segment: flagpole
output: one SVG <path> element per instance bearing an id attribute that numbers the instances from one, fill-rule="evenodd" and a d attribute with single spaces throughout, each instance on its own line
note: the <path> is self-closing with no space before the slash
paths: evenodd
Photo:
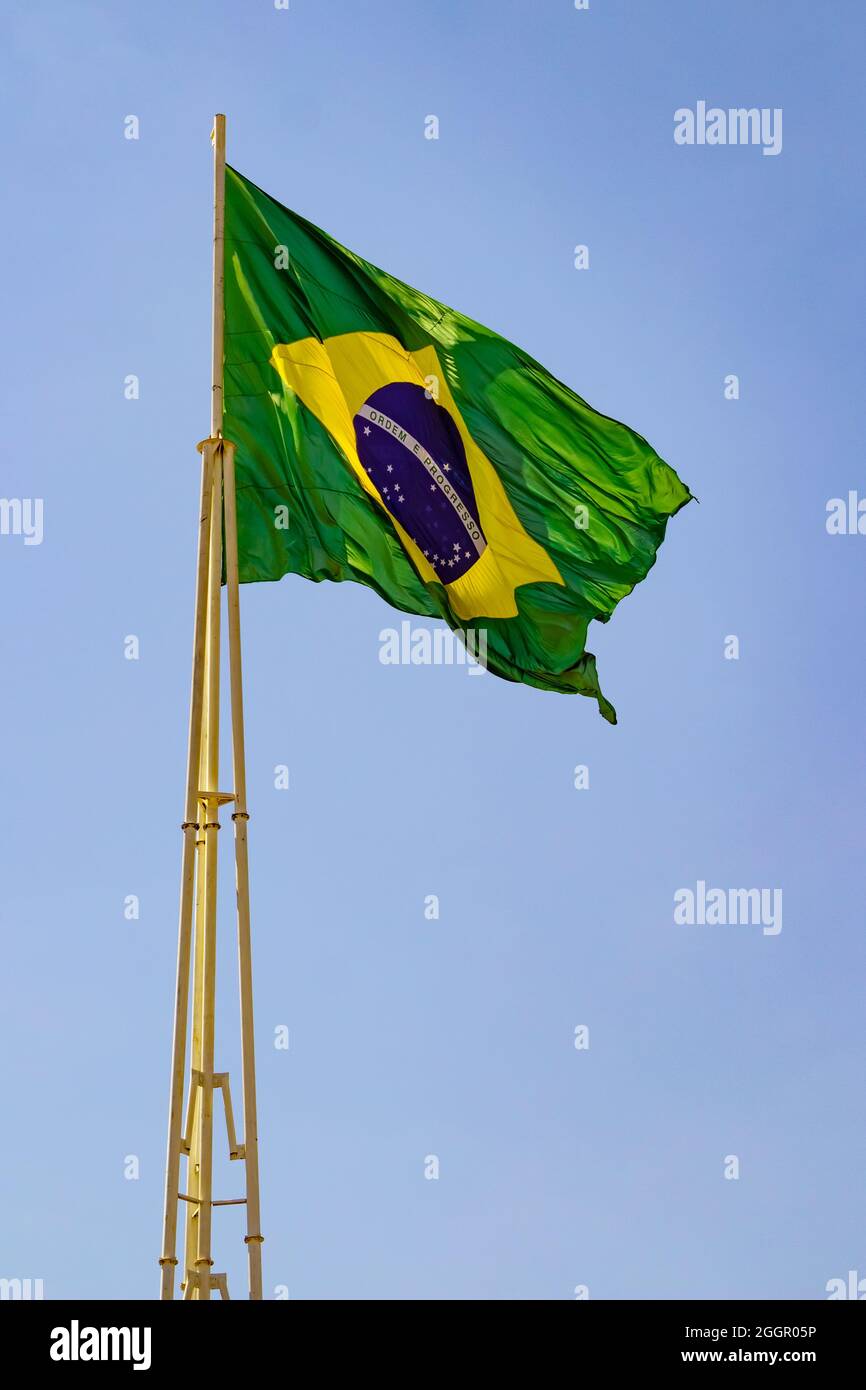
<path id="1" fill-rule="evenodd" d="M 188 1018 L 192 921 L 195 891 L 196 839 L 199 830 L 198 813 L 198 790 L 201 746 L 209 548 L 211 526 L 212 458 L 203 455 L 202 469 L 191 687 L 188 739 L 187 769 L 178 936 L 177 969 L 167 1150 L 161 1270 L 161 1299 L 172 1299 L 174 1295 L 174 1271 L 177 1264 L 176 1247 L 182 1115 Z"/>
<path id="2" fill-rule="evenodd" d="M 262 1299 L 262 1270 L 257 1121 L 247 831 L 249 816 L 247 811 L 241 649 L 234 452 L 235 445 L 226 439 L 223 444 L 227 599 L 235 808 L 232 816 L 235 837 L 237 917 L 247 1203 L 247 1244 L 249 1264 L 249 1295 L 251 1300 Z"/>
<path id="3" fill-rule="evenodd" d="M 213 136 L 214 156 L 212 337 L 212 367 L 211 436 L 215 439 L 221 438 L 223 421 L 224 323 L 224 258 L 226 121 L 223 113 L 214 116 Z"/>
<path id="4" fill-rule="evenodd" d="M 221 503 L 221 452 L 223 353 L 225 116 L 216 115 L 213 130 L 214 157 L 212 303 L 211 438 L 201 443 L 202 475 L 186 793 L 178 939 L 178 954 L 163 1228 L 161 1299 L 173 1300 L 177 1247 L 178 1204 L 182 1194 L 190 1205 L 184 1242 L 185 1268 L 181 1283 L 185 1297 L 210 1297 L 212 1190 L 212 1140 L 216 906 L 216 839 L 220 798 L 202 798 L 202 788 L 215 793 L 218 787 L 219 719 L 219 636 L 222 528 Z M 182 1133 L 193 923 L 196 927 L 194 978 L 192 1059 L 187 1134 Z M 188 1193 L 180 1194 L 180 1154 L 188 1154 Z M 193 1289 L 190 1273 L 197 1275 Z"/>
<path id="5" fill-rule="evenodd" d="M 199 793 L 200 814 L 204 816 L 204 930 L 202 952 L 201 1004 L 201 1069 L 198 1075 L 198 1151 L 190 1158 L 198 1167 L 197 1220 L 195 1270 L 199 1300 L 208 1300 L 211 1294 L 213 1189 L 213 1119 L 215 1046 L 217 887 L 217 837 L 219 830 L 219 731 L 222 538 L 222 482 L 221 453 L 218 443 L 212 439 L 205 442 L 203 451 L 213 458 L 210 544 L 209 548 L 208 619 L 206 675 L 206 785 Z"/>
<path id="6" fill-rule="evenodd" d="M 244 1155 L 246 1175 L 247 1232 L 245 1238 L 248 1254 L 250 1300 L 262 1300 L 262 1266 L 255 1063 L 247 828 L 249 817 L 247 809 L 235 478 L 233 442 L 222 439 L 223 486 L 234 793 L 233 820 L 235 848 L 238 954 L 244 1119 Z M 222 438 L 223 412 L 224 332 L 225 116 L 215 116 L 215 186 L 214 219 L 214 287 L 212 435 Z"/>
<path id="7" fill-rule="evenodd" d="M 178 1202 L 187 1203 L 182 1288 L 185 1300 L 209 1300 L 213 1290 L 228 1299 L 227 1274 L 213 1272 L 212 1223 L 214 1206 L 246 1204 L 250 1299 L 262 1299 L 261 1245 L 250 929 L 247 824 L 234 459 L 234 445 L 223 439 L 225 157 L 225 116 L 218 114 L 214 121 L 213 273 L 211 435 L 199 445 L 202 470 L 185 811 L 178 941 L 178 954 L 161 1267 L 161 1298 L 173 1299 L 177 1253 Z M 235 1135 L 228 1074 L 215 1069 L 217 889 L 217 841 L 220 806 L 234 801 L 238 947 L 245 1135 L 240 1144 Z M 220 628 L 224 522 L 231 696 L 234 792 L 219 792 Z M 213 1196 L 213 1113 L 215 1089 L 222 1090 L 230 1158 L 245 1161 L 246 1197 L 216 1200 Z M 191 966 L 193 985 L 191 1068 L 186 1125 L 183 1120 Z M 180 1191 L 180 1156 L 188 1156 L 186 1192 Z"/>

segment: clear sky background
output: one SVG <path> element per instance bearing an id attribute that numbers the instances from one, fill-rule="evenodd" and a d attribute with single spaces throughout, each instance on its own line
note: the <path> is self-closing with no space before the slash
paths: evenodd
<path id="1" fill-rule="evenodd" d="M 158 1283 L 198 494 L 197 442 L 209 429 L 211 114 L 226 111 L 230 163 L 362 255 L 516 341 L 596 407 L 641 431 L 700 497 L 671 522 L 655 570 L 589 643 L 621 724 L 607 727 L 591 704 L 447 667 L 383 667 L 378 633 L 401 620 L 370 590 L 287 579 L 243 590 L 265 1280 L 296 1298 L 570 1299 L 585 1284 L 592 1298 L 824 1298 L 826 1281 L 866 1267 L 863 1213 L 864 934 L 863 653 L 865 536 L 828 536 L 826 502 L 866 488 L 862 442 L 863 147 L 861 82 L 866 21 L 858 3 L 593 0 L 585 13 L 568 0 L 314 0 L 154 3 L 20 2 L 5 7 L 0 114 L 5 157 L 2 496 L 44 498 L 44 543 L 2 535 L 2 876 L 0 1276 L 44 1279 L 45 1297 L 155 1297 Z M 676 146 L 673 112 L 698 102 L 783 109 L 783 151 Z M 783 890 L 783 928 L 674 926 L 673 894 L 697 883 Z M 217 1064 L 240 1086 L 230 828 L 224 830 Z M 244 1294 L 243 1216 L 231 1207 L 215 1214 L 215 1255 L 236 1297 Z M 243 1174 L 220 1158 L 215 1196 L 238 1196 Z M 573 269 L 575 244 L 589 246 L 590 269 Z M 425 895 L 440 896 L 440 920 L 424 919 Z M 140 896 L 140 920 L 124 920 L 126 895 Z M 574 790 L 575 765 L 589 766 L 590 790 Z M 140 400 L 123 399 L 127 374 L 140 377 Z M 124 139 L 126 115 L 140 117 L 140 140 Z M 140 660 L 124 660 L 126 635 L 140 638 Z M 439 1181 L 424 1179 L 425 1156 L 439 1156 Z M 274 789 L 274 766 L 286 763 L 291 787 Z M 440 118 L 439 141 L 423 138 L 428 114 Z M 740 400 L 723 397 L 729 373 L 740 377 Z M 274 1049 L 277 1026 L 289 1027 L 290 1051 Z M 590 1028 L 589 1050 L 573 1047 L 578 1024 Z"/>

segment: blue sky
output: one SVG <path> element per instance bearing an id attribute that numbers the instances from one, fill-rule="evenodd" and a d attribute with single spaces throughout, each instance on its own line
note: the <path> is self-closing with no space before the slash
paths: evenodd
<path id="1" fill-rule="evenodd" d="M 570 1299 L 580 1284 L 595 1298 L 823 1298 L 827 1280 L 866 1269 L 863 1218 L 863 811 L 862 662 L 864 537 L 827 535 L 827 500 L 865 489 L 861 423 L 863 150 L 858 89 L 866 22 L 858 5 L 736 0 L 724 6 L 556 0 L 290 3 L 53 3 L 9 5 L 0 90 L 8 211 L 2 227 L 5 301 L 3 497 L 44 499 L 43 544 L 0 535 L 4 604 L 2 908 L 4 957 L 0 996 L 4 1120 L 0 1276 L 43 1278 L 46 1297 L 153 1297 L 157 1291 L 192 611 L 198 442 L 209 425 L 211 114 L 227 112 L 230 163 L 362 255 L 516 341 L 595 406 L 644 433 L 700 498 L 672 521 L 656 568 L 590 643 L 621 724 L 610 729 L 591 705 L 445 667 L 382 666 L 378 634 L 400 619 L 364 588 L 284 581 L 243 590 L 265 1280 L 296 1298 Z M 783 151 L 674 144 L 674 111 L 697 104 L 783 109 Z M 674 925 L 674 892 L 697 884 L 782 889 L 784 927 Z M 224 834 L 217 1060 L 240 1094 L 230 832 Z M 242 1219 L 232 1207 L 215 1214 L 216 1264 L 243 1293 Z M 238 1196 L 241 1174 L 220 1160 L 216 1195 Z M 589 246 L 589 270 L 574 270 L 574 245 Z M 289 791 L 274 789 L 275 765 L 289 765 Z M 124 920 L 126 895 L 140 897 L 139 920 Z M 123 398 L 127 374 L 140 377 L 140 399 Z M 427 894 L 440 897 L 439 921 L 424 919 Z M 589 767 L 589 790 L 573 788 L 575 765 Z M 139 116 L 140 139 L 123 138 L 126 115 Z M 140 660 L 123 659 L 128 634 L 139 637 Z M 290 1029 L 288 1053 L 272 1046 L 278 1025 Z M 440 139 L 423 138 L 427 115 L 439 116 Z M 439 1180 L 424 1179 L 425 1156 L 439 1157 Z M 590 1028 L 589 1050 L 573 1047 L 578 1024 Z"/>

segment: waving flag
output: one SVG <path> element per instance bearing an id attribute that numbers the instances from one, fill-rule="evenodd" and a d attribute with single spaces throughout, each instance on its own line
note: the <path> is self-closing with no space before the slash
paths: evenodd
<path id="1" fill-rule="evenodd" d="M 486 666 L 503 677 L 545 689 L 593 696 L 605 718 L 616 723 L 613 708 L 602 694 L 586 639 L 590 620 L 607 621 L 616 605 L 651 569 L 669 518 L 691 498 L 688 489 L 641 436 L 592 408 L 507 340 L 372 266 L 228 167 L 226 173 L 224 434 L 235 442 L 240 582 L 275 580 L 290 572 L 315 580 L 352 580 L 370 586 L 398 610 L 444 619 L 454 630 L 485 629 Z"/>

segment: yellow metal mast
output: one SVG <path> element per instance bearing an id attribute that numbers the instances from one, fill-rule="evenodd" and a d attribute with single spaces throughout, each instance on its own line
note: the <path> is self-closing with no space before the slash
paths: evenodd
<path id="1" fill-rule="evenodd" d="M 261 1242 L 247 836 L 247 819 L 234 458 L 234 445 L 223 438 L 225 117 L 217 114 L 214 124 L 213 306 L 211 436 L 198 446 L 202 457 L 202 475 L 178 943 L 178 954 L 161 1264 L 161 1299 L 174 1298 L 179 1201 L 187 1203 L 181 1288 L 185 1299 L 208 1300 L 214 1290 L 229 1298 L 226 1273 L 213 1273 L 212 1220 L 214 1206 L 246 1205 L 250 1300 L 262 1299 Z M 220 806 L 234 802 L 237 918 L 244 1113 L 244 1142 L 236 1139 L 228 1073 L 215 1072 L 216 929 L 217 925 L 217 841 Z M 219 792 L 220 626 L 224 523 L 234 787 L 233 793 Z M 213 1198 L 213 1115 L 215 1090 L 222 1092 L 230 1158 L 244 1161 L 247 1194 L 243 1198 Z M 183 1116 L 192 970 L 192 1040 L 185 1125 Z M 180 1156 L 188 1157 L 186 1191 L 180 1191 Z"/>

